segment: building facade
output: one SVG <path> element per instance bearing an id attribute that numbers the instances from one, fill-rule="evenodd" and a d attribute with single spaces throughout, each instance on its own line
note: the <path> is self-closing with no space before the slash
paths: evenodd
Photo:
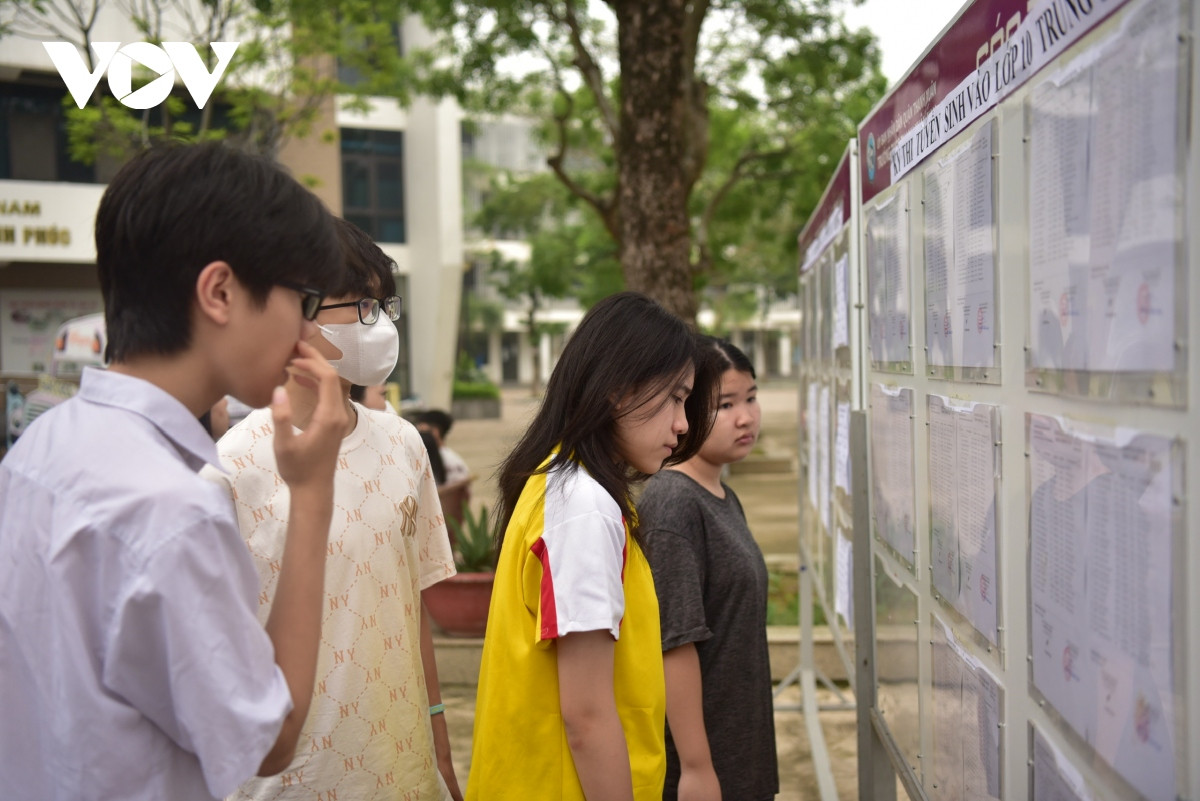
<path id="1" fill-rule="evenodd" d="M 404 396 L 414 396 L 429 405 L 449 408 L 463 266 L 460 113 L 454 102 L 420 98 L 403 110 L 392 100 L 374 99 L 368 111 L 346 111 L 335 97 L 324 104 L 319 122 L 305 138 L 287 141 L 279 159 L 324 200 L 331 210 L 365 228 L 395 262 L 403 303 L 401 360 L 393 377 Z M 101 310 L 92 227 L 105 183 L 119 165 L 100 158 L 95 166 L 83 166 L 69 159 L 63 101 L 68 91 L 40 40 L 11 36 L 0 38 L 0 384 L 11 382 L 27 393 L 50 368 L 54 333 L 63 320 Z M 130 21 L 112 4 L 102 5 L 91 40 L 129 43 L 143 39 Z M 407 20 L 397 26 L 398 46 L 418 48 L 430 38 L 417 20 Z M 225 81 L 237 81 L 240 76 L 225 74 Z"/>

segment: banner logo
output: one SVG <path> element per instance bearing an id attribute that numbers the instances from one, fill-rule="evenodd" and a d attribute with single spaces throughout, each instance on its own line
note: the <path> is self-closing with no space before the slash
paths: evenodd
<path id="1" fill-rule="evenodd" d="M 119 42 L 92 42 L 91 46 L 95 56 L 96 70 L 89 72 L 84 60 L 75 45 L 65 42 L 42 42 L 77 106 L 82 109 L 93 94 L 102 76 L 107 72 L 110 91 L 119 102 L 131 109 L 144 110 L 160 105 L 169 96 L 177 74 L 199 109 L 203 109 L 224 73 L 240 43 L 236 42 L 212 42 L 210 46 L 218 61 L 210 73 L 193 44 L 186 42 L 163 42 L 160 46 L 141 41 L 123 45 Z M 131 87 L 134 61 L 160 76 L 134 91 Z"/>

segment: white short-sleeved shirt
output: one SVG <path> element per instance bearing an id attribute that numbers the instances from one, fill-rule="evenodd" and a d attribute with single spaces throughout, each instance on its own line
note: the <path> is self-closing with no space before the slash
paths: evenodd
<path id="1" fill-rule="evenodd" d="M 35 420 L 0 465 L 0 754 L 0 798 L 43 801 L 133 799 L 187 801 L 222 797 L 255 772 L 275 741 L 292 701 L 284 676 L 275 664 L 272 645 L 256 617 L 258 582 L 227 495 L 196 473 L 203 464 L 217 464 L 215 447 L 198 421 L 174 398 L 148 382 L 118 373 L 87 369 L 78 395 Z"/>
<path id="2" fill-rule="evenodd" d="M 470 469 L 461 456 L 448 447 L 442 446 L 439 450 L 445 470 L 445 484 L 451 484 L 470 478 Z"/>
<path id="3" fill-rule="evenodd" d="M 455 573 L 452 553 L 426 449 L 416 429 L 401 417 L 355 405 L 358 423 L 340 445 L 325 575 L 325 603 L 314 695 L 293 762 L 278 776 L 250 778 L 232 797 L 238 801 L 287 799 L 346 798 L 360 800 L 405 798 L 414 801 L 441 801 L 449 797 L 437 768 L 421 652 L 421 590 Z M 265 621 L 274 598 L 287 529 L 290 493 L 278 475 L 273 449 L 274 427 L 269 410 L 254 411 L 221 439 L 218 449 L 236 498 L 235 505 L 244 538 L 257 568 L 260 584 L 259 617 Z"/>
<path id="4" fill-rule="evenodd" d="M 508 524 L 498 563 L 481 664 L 474 725 L 471 773 L 466 790 L 468 801 L 547 799 L 583 801 L 584 794 L 567 741 L 561 710 L 556 642 L 576 632 L 607 631 L 614 639 L 612 692 L 627 744 L 635 800 L 661 801 L 666 763 L 664 736 L 666 699 L 660 641 L 659 612 L 650 567 L 639 545 L 630 535 L 618 503 L 583 467 L 566 465 L 528 477 Z"/>

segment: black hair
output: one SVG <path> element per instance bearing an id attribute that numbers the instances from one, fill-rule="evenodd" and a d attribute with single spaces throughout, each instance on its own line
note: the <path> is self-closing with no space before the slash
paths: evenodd
<path id="1" fill-rule="evenodd" d="M 437 430 L 440 437 L 444 439 L 452 428 L 454 420 L 452 414 L 440 409 L 427 409 L 416 412 L 413 416 L 415 422 L 429 426 Z"/>
<path id="2" fill-rule="evenodd" d="M 108 341 L 106 355 L 111 363 L 151 354 L 169 356 L 188 348 L 192 338 L 191 313 L 197 278 L 204 267 L 215 261 L 225 261 L 258 304 L 264 304 L 272 288 L 284 281 L 328 292 L 343 270 L 332 216 L 320 201 L 275 162 L 211 142 L 191 145 L 169 144 L 154 146 L 138 153 L 118 171 L 105 191 L 96 213 L 95 232 L 98 274 L 104 301 Z"/>
<path id="3" fill-rule="evenodd" d="M 328 293 L 330 297 L 363 296 L 386 298 L 396 294 L 396 287 L 393 260 L 387 256 L 368 234 L 356 225 L 342 218 L 335 218 L 338 239 L 342 249 L 345 267 L 339 279 L 329 286 Z"/>
<path id="4" fill-rule="evenodd" d="M 496 540 L 500 544 L 528 477 L 553 469 L 586 469 L 617 503 L 635 537 L 639 539 L 631 496 L 631 485 L 648 477 L 619 462 L 615 436 L 616 402 L 632 397 L 636 401 L 619 416 L 642 412 L 646 404 L 690 366 L 696 371 L 692 391 L 684 405 L 689 428 L 665 464 L 683 463 L 697 453 L 711 429 L 721 371 L 714 353 L 688 325 L 646 296 L 631 291 L 609 296 L 594 306 L 571 335 L 549 379 L 540 408 L 523 436 L 498 470 L 499 504 L 496 527 Z M 557 445 L 570 459 L 556 459 L 547 468 L 539 468 Z"/>
<path id="5" fill-rule="evenodd" d="M 349 396 L 351 400 L 361 404 L 365 401 L 365 386 L 354 384 L 350 386 Z"/>
<path id="6" fill-rule="evenodd" d="M 722 373 L 729 369 L 735 369 L 740 372 L 747 373 L 753 378 L 757 378 L 754 366 L 745 353 L 729 341 L 714 337 L 705 337 L 705 341 L 717 352 Z"/>
<path id="7" fill-rule="evenodd" d="M 431 432 L 426 430 L 420 430 L 419 434 L 428 454 L 431 468 L 436 484 L 440 486 L 446 482 L 446 472 L 444 462 L 442 458 L 439 445 Z"/>

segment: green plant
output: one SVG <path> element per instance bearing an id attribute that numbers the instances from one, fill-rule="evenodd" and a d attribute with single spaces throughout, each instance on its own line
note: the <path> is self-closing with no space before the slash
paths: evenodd
<path id="1" fill-rule="evenodd" d="M 500 397 L 498 387 L 490 381 L 484 372 L 477 367 L 465 351 L 458 355 L 452 387 L 452 398 L 457 400 L 478 399 L 496 399 Z"/>
<path id="2" fill-rule="evenodd" d="M 455 539 L 455 563 L 459 573 L 491 572 L 495 570 L 498 554 L 494 546 L 488 520 L 488 508 L 484 504 L 475 515 L 469 506 L 464 506 L 462 522 L 452 519 L 447 520 Z"/>
<path id="3" fill-rule="evenodd" d="M 799 589 L 798 575 L 794 570 L 784 571 L 769 569 L 768 580 L 767 625 L 797 625 L 799 621 Z M 813 626 L 819 626 L 826 624 L 823 608 L 818 604 L 813 605 Z"/>
<path id="4" fill-rule="evenodd" d="M 468 353 L 464 351 L 459 353 L 455 367 L 454 379 L 456 382 L 473 383 L 484 383 L 488 381 L 486 374 L 477 366 Z"/>
<path id="5" fill-rule="evenodd" d="M 498 399 L 500 395 L 498 387 L 489 381 L 469 382 L 456 379 L 453 383 L 452 390 L 452 398 L 456 400 L 463 400 L 480 398 L 487 399 Z"/>
<path id="6" fill-rule="evenodd" d="M 798 623 L 798 593 L 794 582 L 787 580 L 783 574 L 775 571 L 768 571 L 767 625 L 794 625 Z"/>

